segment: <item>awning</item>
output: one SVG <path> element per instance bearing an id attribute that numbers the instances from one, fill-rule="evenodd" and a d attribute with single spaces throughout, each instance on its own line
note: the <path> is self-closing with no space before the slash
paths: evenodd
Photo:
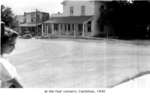
<path id="1" fill-rule="evenodd" d="M 41 23 L 37 24 L 33 23 L 24 23 L 26 24 L 21 24 L 18 26 L 23 27 L 36 27 L 37 25 L 41 25 Z"/>
<path id="2" fill-rule="evenodd" d="M 50 20 L 43 22 L 45 23 L 49 23 L 62 24 L 81 24 L 89 20 L 90 18 L 91 20 L 93 16 L 67 16 L 65 17 L 53 17 L 49 19 Z"/>

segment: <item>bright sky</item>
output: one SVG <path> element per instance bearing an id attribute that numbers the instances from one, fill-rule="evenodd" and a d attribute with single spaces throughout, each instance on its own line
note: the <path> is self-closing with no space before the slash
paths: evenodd
<path id="1" fill-rule="evenodd" d="M 47 12 L 51 14 L 52 13 L 62 12 L 63 11 L 63 7 L 61 3 L 63 0 L 0 0 L 2 3 L 0 4 L 4 4 L 4 5 L 9 7 L 12 8 L 13 13 L 16 15 L 23 15 L 25 11 L 26 12 L 35 11 L 36 8 L 41 11 L 43 11 Z"/>

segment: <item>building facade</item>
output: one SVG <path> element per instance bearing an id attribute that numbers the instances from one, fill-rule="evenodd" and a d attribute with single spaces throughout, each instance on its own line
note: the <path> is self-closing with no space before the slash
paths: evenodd
<path id="1" fill-rule="evenodd" d="M 55 35 L 65 35 L 69 36 L 80 37 L 91 36 L 94 30 L 94 17 L 96 13 L 97 9 L 97 7 L 100 5 L 95 1 L 81 1 L 69 0 L 65 0 L 62 2 L 63 8 L 63 15 L 59 17 L 53 17 L 51 18 L 47 21 L 42 24 L 43 25 L 42 28 L 43 28 L 42 33 L 43 33 L 42 36 Z"/>
<path id="2" fill-rule="evenodd" d="M 36 22 L 40 23 L 49 19 L 49 13 L 37 11 L 33 12 L 26 12 L 24 13 L 25 23 L 36 23 Z"/>
<path id="3" fill-rule="evenodd" d="M 25 21 L 24 15 L 18 15 L 17 14 L 16 19 L 18 22 L 18 24 L 22 24 L 26 22 Z"/>
<path id="4" fill-rule="evenodd" d="M 81 1 L 69 0 L 65 0 L 62 2 L 63 8 L 63 15 L 66 16 L 90 16 L 95 14 L 95 2 L 91 1 Z"/>
<path id="5" fill-rule="evenodd" d="M 42 26 L 41 26 L 43 22 L 49 19 L 49 13 L 37 11 L 37 10 L 33 12 L 25 12 L 24 15 L 20 16 L 19 15 L 17 19 L 19 23 L 19 25 L 20 33 L 25 34 L 25 33 L 29 33 L 33 35 L 41 35 L 42 29 L 41 31 Z"/>

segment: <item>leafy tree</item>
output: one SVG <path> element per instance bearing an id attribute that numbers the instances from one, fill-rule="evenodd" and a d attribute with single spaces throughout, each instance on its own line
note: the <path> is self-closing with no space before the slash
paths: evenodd
<path id="1" fill-rule="evenodd" d="M 104 3 L 105 7 L 102 12 L 100 16 L 98 21 L 100 29 L 99 29 L 101 33 L 102 30 L 104 34 L 105 33 L 106 36 L 110 35 L 111 32 L 111 35 L 116 36 L 119 38 L 129 39 L 136 38 L 146 38 L 146 37 L 150 38 L 150 32 L 147 31 L 149 25 L 150 27 L 150 21 L 149 16 L 150 18 L 149 12 L 150 6 L 150 2 L 146 1 L 134 1 L 131 3 L 124 1 L 114 1 L 110 2 L 106 2 Z M 106 26 L 109 30 L 107 30 L 105 28 Z"/>
<path id="2" fill-rule="evenodd" d="M 6 7 L 3 5 L 1 5 L 1 19 L 5 24 L 6 26 L 12 28 L 16 27 L 17 23 L 16 18 L 15 20 L 15 16 L 12 11 L 11 8 L 7 7 Z"/>

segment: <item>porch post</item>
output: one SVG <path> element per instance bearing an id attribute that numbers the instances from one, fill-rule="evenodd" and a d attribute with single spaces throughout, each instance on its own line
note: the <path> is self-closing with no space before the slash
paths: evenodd
<path id="1" fill-rule="evenodd" d="M 76 26 L 76 38 L 78 35 L 79 28 L 77 27 L 79 27 L 77 23 Z"/>
<path id="2" fill-rule="evenodd" d="M 64 24 L 64 35 L 66 35 L 66 24 Z"/>
<path id="3" fill-rule="evenodd" d="M 61 35 L 63 35 L 64 31 L 64 24 L 62 24 L 62 30 Z"/>
<path id="4" fill-rule="evenodd" d="M 43 30 L 44 22 L 42 25 L 42 36 L 44 36 Z"/>
<path id="5" fill-rule="evenodd" d="M 88 29 L 87 31 L 87 24 L 85 24 L 85 31 L 87 34 Z"/>
<path id="6" fill-rule="evenodd" d="M 58 33 L 60 36 L 61 32 L 61 24 L 58 24 Z"/>
<path id="7" fill-rule="evenodd" d="M 68 24 L 66 24 L 66 32 L 68 36 Z"/>
<path id="8" fill-rule="evenodd" d="M 51 26 L 52 32 L 50 33 L 54 34 L 55 33 L 54 30 L 54 24 L 52 22 Z"/>
<path id="9" fill-rule="evenodd" d="M 45 36 L 46 34 L 46 25 L 45 23 L 43 27 L 44 27 L 43 30 Z"/>
<path id="10" fill-rule="evenodd" d="M 73 27 L 72 29 L 72 24 L 70 24 L 70 32 L 72 37 L 72 33 L 73 29 L 72 31 Z"/>
<path id="11" fill-rule="evenodd" d="M 82 29 L 82 37 L 86 36 L 85 35 L 85 29 L 84 31 L 85 27 L 84 29 L 84 24 L 82 24 L 83 28 Z"/>
<path id="12" fill-rule="evenodd" d="M 47 25 L 46 23 L 44 28 L 45 30 L 44 31 L 46 36 L 47 34 Z"/>
<path id="13" fill-rule="evenodd" d="M 49 32 L 48 27 L 48 23 L 46 27 L 47 35 L 49 34 L 48 30 Z"/>
<path id="14" fill-rule="evenodd" d="M 76 36 L 76 24 L 74 24 L 74 39 Z"/>

